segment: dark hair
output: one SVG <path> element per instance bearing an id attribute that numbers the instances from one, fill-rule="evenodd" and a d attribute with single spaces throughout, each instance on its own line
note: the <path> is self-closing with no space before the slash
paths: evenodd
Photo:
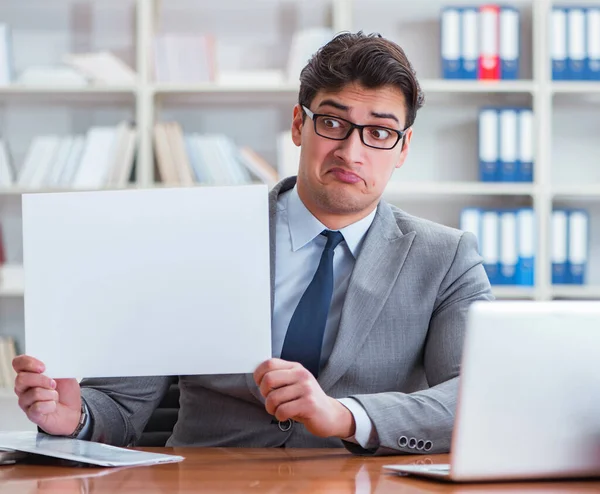
<path id="1" fill-rule="evenodd" d="M 391 85 L 402 91 L 406 104 L 406 129 L 414 123 L 417 111 L 424 104 L 424 96 L 416 77 L 415 72 L 401 47 L 377 33 L 367 35 L 360 31 L 356 33 L 341 33 L 317 51 L 311 58 L 300 74 L 299 104 L 309 106 L 318 91 L 323 90 L 333 91 L 340 90 L 349 83 L 356 82 L 367 88 L 375 88 Z"/>

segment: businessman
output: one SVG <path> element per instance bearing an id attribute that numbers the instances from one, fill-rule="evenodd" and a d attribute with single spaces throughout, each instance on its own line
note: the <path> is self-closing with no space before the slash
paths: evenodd
<path id="1" fill-rule="evenodd" d="M 403 165 L 409 151 L 416 115 L 424 100 L 416 76 L 402 49 L 383 37 L 360 33 L 338 35 L 314 55 L 301 74 L 298 104 L 293 108 L 292 139 L 301 149 L 298 176 L 285 179 L 270 191 L 270 214 L 273 358 L 261 364 L 252 375 L 180 376 L 180 413 L 168 446 L 315 447 L 345 447 L 357 454 L 440 453 L 449 451 L 457 395 L 459 368 L 467 310 L 474 300 L 492 300 L 490 286 L 478 255 L 474 236 L 412 216 L 380 199 L 393 171 Z M 45 432 L 120 445 L 134 444 L 170 384 L 167 377 L 84 379 L 79 385 L 74 379 L 55 380 L 45 375 L 43 363 L 30 356 L 19 356 L 13 362 L 17 375 L 15 387 L 21 409 Z"/>

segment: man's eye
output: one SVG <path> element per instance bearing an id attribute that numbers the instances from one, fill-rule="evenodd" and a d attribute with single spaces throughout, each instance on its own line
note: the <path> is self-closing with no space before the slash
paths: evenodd
<path id="1" fill-rule="evenodd" d="M 384 140 L 390 137 L 391 133 L 389 130 L 382 128 L 372 128 L 370 131 L 372 137 L 378 140 Z"/>
<path id="2" fill-rule="evenodd" d="M 342 125 L 340 121 L 332 118 L 325 118 L 324 121 L 325 126 L 329 128 L 338 128 Z"/>

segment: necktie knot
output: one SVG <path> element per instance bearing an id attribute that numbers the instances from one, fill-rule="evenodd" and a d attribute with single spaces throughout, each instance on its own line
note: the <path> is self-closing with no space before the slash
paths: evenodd
<path id="1" fill-rule="evenodd" d="M 321 233 L 327 237 L 327 242 L 324 250 L 334 250 L 344 239 L 342 232 L 329 230 L 325 230 Z"/>

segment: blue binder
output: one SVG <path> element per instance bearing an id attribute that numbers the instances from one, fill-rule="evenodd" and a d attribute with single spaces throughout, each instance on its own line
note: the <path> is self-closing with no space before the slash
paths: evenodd
<path id="1" fill-rule="evenodd" d="M 532 208 L 522 208 L 517 211 L 517 231 L 518 253 L 518 259 L 516 277 L 516 284 L 526 286 L 534 286 L 534 271 L 535 259 L 536 239 L 535 216 Z"/>
<path id="2" fill-rule="evenodd" d="M 569 8 L 567 12 L 567 51 L 568 55 L 567 70 L 569 80 L 585 80 L 587 68 L 586 31 L 586 13 L 584 8 Z"/>
<path id="3" fill-rule="evenodd" d="M 567 9 L 563 8 L 553 7 L 551 15 L 551 46 L 552 76 L 553 80 L 568 80 L 567 66 L 568 64 L 567 45 Z"/>
<path id="4" fill-rule="evenodd" d="M 500 148 L 500 130 L 499 113 L 496 108 L 488 107 L 481 109 L 479 115 L 479 172 L 481 182 L 495 182 L 499 180 Z"/>
<path id="5" fill-rule="evenodd" d="M 586 16 L 586 28 L 587 62 L 586 78 L 590 80 L 600 81 L 600 7 L 591 7 L 587 9 Z"/>
<path id="6" fill-rule="evenodd" d="M 500 266 L 499 259 L 499 223 L 498 212 L 493 210 L 487 210 L 482 212 L 481 223 L 481 253 L 483 260 L 483 266 L 491 284 L 495 285 L 500 282 L 500 275 L 499 270 Z"/>
<path id="7" fill-rule="evenodd" d="M 516 284 L 517 274 L 518 254 L 517 231 L 517 218 L 515 210 L 502 210 L 498 211 L 499 221 L 499 236 L 500 240 L 499 265 L 499 269 L 498 284 L 507 285 L 512 285 Z"/>
<path id="8" fill-rule="evenodd" d="M 504 108 L 499 111 L 500 126 L 499 137 L 500 144 L 499 167 L 499 181 L 506 182 L 517 182 L 518 156 L 518 109 L 514 108 Z"/>
<path id="9" fill-rule="evenodd" d="M 461 39 L 460 59 L 461 61 L 460 79 L 476 80 L 478 76 L 479 43 L 478 39 L 479 31 L 478 8 L 474 7 L 467 7 L 460 9 L 461 25 L 460 35 Z"/>
<path id="10" fill-rule="evenodd" d="M 552 273 L 552 284 L 565 284 L 569 282 L 568 253 L 568 211 L 563 209 L 556 209 L 552 211 L 551 224 L 551 251 Z"/>
<path id="11" fill-rule="evenodd" d="M 461 79 L 461 74 L 460 43 L 461 45 L 460 28 L 461 13 L 459 8 L 454 7 L 448 7 L 441 10 L 441 50 L 442 74 L 444 79 Z"/>
<path id="12" fill-rule="evenodd" d="M 519 56 L 520 50 L 520 20 L 519 11 L 514 7 L 502 6 L 500 12 L 500 48 L 499 52 L 501 68 L 500 66 L 501 79 L 515 80 L 519 78 L 519 68 L 520 60 Z"/>
<path id="13" fill-rule="evenodd" d="M 533 182 L 533 172 L 534 150 L 535 141 L 534 138 L 534 119 L 533 110 L 526 108 L 519 110 L 518 119 L 518 153 L 517 166 L 516 181 L 521 182 Z"/>
<path id="14" fill-rule="evenodd" d="M 580 209 L 574 209 L 569 211 L 568 226 L 568 282 L 572 284 L 576 284 L 580 285 L 584 284 L 588 258 L 588 231 L 589 219 L 587 211 Z"/>

